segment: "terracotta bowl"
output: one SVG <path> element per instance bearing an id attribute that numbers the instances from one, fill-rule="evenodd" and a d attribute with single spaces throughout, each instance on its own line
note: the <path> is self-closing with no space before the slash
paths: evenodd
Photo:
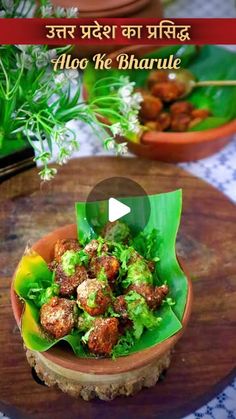
<path id="1" fill-rule="evenodd" d="M 79 11 L 79 17 L 90 17 L 94 18 L 105 17 L 128 17 L 126 16 L 136 17 L 135 15 L 144 11 L 144 9 L 149 8 L 152 0 L 93 0 L 52 0 L 52 4 L 55 6 L 66 7 L 77 7 Z M 155 0 L 156 9 L 160 10 L 160 0 Z"/>
<path id="2" fill-rule="evenodd" d="M 142 142 L 136 144 L 128 141 L 128 147 L 131 152 L 135 154 L 146 158 L 158 160 L 166 162 L 186 162 L 201 159 L 209 156 L 217 152 L 231 141 L 233 133 L 236 133 L 236 119 L 226 124 L 219 127 L 207 130 L 201 131 L 177 133 L 171 132 L 164 132 L 150 131 L 145 133 L 142 138 Z M 119 53 L 127 53 L 134 54 L 138 57 L 141 57 L 153 51 L 153 47 L 142 45 L 144 46 L 130 46 L 111 53 L 109 57 L 114 60 Z M 123 142 L 125 138 L 119 138 L 118 141 Z"/>
<path id="3" fill-rule="evenodd" d="M 169 366 L 171 350 L 183 334 L 189 319 L 192 305 L 192 285 L 188 276 L 188 292 L 186 305 L 182 323 L 183 327 L 182 330 L 163 342 L 142 351 L 115 360 L 109 359 L 84 359 L 76 357 L 69 347 L 57 345 L 49 350 L 42 353 L 27 350 L 27 357 L 29 362 L 36 370 L 38 374 L 49 386 L 56 384 L 64 391 L 74 396 L 80 395 L 87 400 L 96 396 L 106 400 L 111 399 L 120 394 L 132 394 L 144 386 L 154 385 L 163 369 L 165 369 Z M 55 242 L 59 239 L 66 238 L 77 238 L 76 224 L 57 229 L 34 244 L 32 248 L 41 255 L 46 262 L 50 262 L 53 259 L 54 247 Z M 11 293 L 11 299 L 12 307 L 15 319 L 19 327 L 23 309 L 23 305 L 14 291 L 12 280 Z M 67 385 L 69 380 L 70 386 Z"/>

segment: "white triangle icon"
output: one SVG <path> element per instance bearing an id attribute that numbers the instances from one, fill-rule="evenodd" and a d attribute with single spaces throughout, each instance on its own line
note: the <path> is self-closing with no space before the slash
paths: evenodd
<path id="1" fill-rule="evenodd" d="M 114 198 L 110 198 L 109 201 L 108 213 L 108 217 L 110 222 L 113 222 L 117 220 L 130 213 L 131 212 L 131 208 Z"/>

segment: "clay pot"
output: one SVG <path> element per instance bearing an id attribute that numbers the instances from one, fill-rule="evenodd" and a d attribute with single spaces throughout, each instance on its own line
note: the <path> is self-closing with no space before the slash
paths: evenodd
<path id="1" fill-rule="evenodd" d="M 187 132 L 166 132 L 150 131 L 145 133 L 142 137 L 142 142 L 137 144 L 128 141 L 128 147 L 131 152 L 139 156 L 155 160 L 174 163 L 179 162 L 186 162 L 201 159 L 209 156 L 217 152 L 231 141 L 233 135 L 236 131 L 236 120 L 233 120 L 219 127 L 207 130 Z M 140 46 L 131 46 L 123 48 L 109 54 L 109 56 L 115 64 L 115 57 L 121 53 L 135 54 L 139 58 L 157 49 L 156 47 L 144 45 Z M 124 142 L 125 138 L 118 138 L 118 142 Z"/>
<path id="2" fill-rule="evenodd" d="M 140 352 L 125 357 L 117 358 L 115 361 L 111 359 L 84 359 L 76 357 L 69 348 L 58 345 L 45 352 L 41 353 L 33 351 L 27 351 L 27 357 L 29 362 L 36 370 L 39 376 L 50 386 L 56 384 L 64 391 L 74 396 L 81 396 L 87 400 L 96 396 L 105 400 L 111 399 L 119 395 L 129 395 L 139 390 L 144 386 L 148 387 L 155 384 L 161 372 L 169 366 L 171 350 L 182 335 L 185 329 L 189 319 L 192 305 L 192 287 L 191 282 L 188 277 L 188 293 L 186 305 L 182 323 L 183 327 L 182 330 L 163 342 Z M 66 238 L 77 238 L 76 225 L 68 225 L 54 231 L 34 244 L 32 248 L 42 256 L 47 263 L 53 259 L 54 247 L 55 242 L 59 239 Z M 12 283 L 11 292 L 11 300 L 13 312 L 18 326 L 20 326 L 20 320 L 23 308 L 22 304 L 14 291 Z"/>
<path id="3" fill-rule="evenodd" d="M 103 17 L 149 17 L 145 15 L 151 7 L 153 12 L 155 8 L 155 15 L 151 17 L 159 17 L 160 15 L 157 16 L 157 12 L 159 14 L 161 10 L 160 1 L 158 0 L 154 1 L 150 0 L 88 0 L 52 0 L 52 4 L 55 6 L 67 7 L 77 7 L 79 11 L 79 17 L 90 17 L 94 18 Z"/>

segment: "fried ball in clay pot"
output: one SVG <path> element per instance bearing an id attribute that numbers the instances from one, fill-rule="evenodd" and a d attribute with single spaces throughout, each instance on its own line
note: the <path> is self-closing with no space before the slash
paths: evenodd
<path id="1" fill-rule="evenodd" d="M 91 353 L 100 356 L 109 356 L 113 348 L 118 341 L 119 337 L 119 329 L 118 331 L 119 321 L 115 318 L 106 318 L 102 319 L 96 319 L 94 326 L 89 335 L 88 342 L 88 347 Z"/>
<path id="2" fill-rule="evenodd" d="M 169 291 L 169 289 L 167 285 L 163 285 L 159 287 L 157 286 L 153 286 L 149 284 L 145 283 L 137 283 L 129 286 L 128 290 L 127 288 L 127 293 L 130 291 L 134 291 L 143 296 L 150 309 L 154 310 L 158 308 L 166 297 Z"/>
<path id="3" fill-rule="evenodd" d="M 148 81 L 148 88 L 151 89 L 156 83 L 167 82 L 168 80 L 168 72 L 163 70 L 155 70 L 157 71 L 153 71 L 149 74 Z"/>
<path id="4" fill-rule="evenodd" d="M 191 117 L 189 114 L 181 113 L 173 116 L 171 123 L 171 130 L 175 132 L 184 132 L 188 130 L 189 125 L 191 121 Z"/>
<path id="5" fill-rule="evenodd" d="M 75 251 L 75 252 L 80 250 L 81 249 L 81 245 L 79 244 L 78 240 L 74 239 L 58 239 L 56 243 L 54 249 L 54 260 L 58 263 L 62 262 L 61 261 L 61 259 L 64 253 L 69 250 Z"/>
<path id="6" fill-rule="evenodd" d="M 118 220 L 114 222 L 108 222 L 103 229 L 101 234 L 104 239 L 110 241 L 120 242 L 125 243 L 127 242 L 130 236 L 130 231 L 129 226 L 125 223 L 121 221 Z"/>
<path id="7" fill-rule="evenodd" d="M 64 298 L 54 297 L 48 302 L 41 306 L 40 313 L 40 322 L 44 330 L 57 340 L 67 335 L 71 332 L 74 327 L 77 320 L 77 311 L 76 302 Z"/>
<path id="8" fill-rule="evenodd" d="M 90 266 L 90 271 L 93 277 L 99 277 L 99 276 L 104 274 L 110 284 L 114 284 L 115 280 L 117 277 L 119 273 L 120 264 L 118 260 L 115 256 L 108 255 L 104 255 L 104 256 L 97 257 L 92 259 Z"/>
<path id="9" fill-rule="evenodd" d="M 88 279 L 78 286 L 77 291 L 77 300 L 79 307 L 80 307 L 92 316 L 96 316 L 103 315 L 106 311 L 110 305 L 112 301 L 112 293 L 111 289 L 108 284 L 104 281 L 99 280 L 95 278 L 93 279 Z"/>
<path id="10" fill-rule="evenodd" d="M 85 246 L 84 251 L 89 254 L 90 259 L 97 256 L 98 251 L 105 254 L 109 251 L 108 246 L 106 243 L 102 243 L 102 245 L 98 240 L 94 239 L 93 239 Z"/>
<path id="11" fill-rule="evenodd" d="M 184 87 L 182 84 L 174 82 L 164 82 L 160 83 L 156 83 L 152 88 L 151 91 L 152 95 L 166 103 L 171 102 L 181 97 L 184 92 Z"/>
<path id="12" fill-rule="evenodd" d="M 191 114 L 193 110 L 194 109 L 192 104 L 190 102 L 184 101 L 180 101 L 176 102 L 170 106 L 170 112 L 172 115 L 185 114 Z"/>
<path id="13" fill-rule="evenodd" d="M 84 281 L 88 278 L 88 275 L 85 267 L 79 265 L 75 266 L 73 275 L 66 275 L 66 274 L 63 269 L 62 264 L 58 264 L 55 270 L 55 281 L 60 287 L 60 295 L 64 297 L 69 297 L 75 294 L 76 292 L 77 287 Z"/>
<path id="14" fill-rule="evenodd" d="M 189 128 L 191 128 L 198 124 L 207 118 L 211 114 L 209 110 L 205 109 L 193 109 L 191 113 L 192 120 L 191 121 L 189 125 Z"/>
<path id="15" fill-rule="evenodd" d="M 143 102 L 141 103 L 140 116 L 142 120 L 146 121 L 151 120 L 151 121 L 156 119 L 158 115 L 162 110 L 163 108 L 163 104 L 160 98 L 152 96 L 151 94 L 145 94 L 143 97 Z"/>
<path id="16" fill-rule="evenodd" d="M 165 131 L 166 130 L 170 127 L 171 123 L 171 117 L 169 113 L 167 112 L 161 112 L 158 116 L 156 120 L 157 125 L 159 126 L 161 131 Z"/>

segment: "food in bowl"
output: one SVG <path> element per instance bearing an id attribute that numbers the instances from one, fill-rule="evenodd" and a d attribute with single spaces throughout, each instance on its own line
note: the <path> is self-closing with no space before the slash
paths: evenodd
<path id="1" fill-rule="evenodd" d="M 194 124 L 189 126 L 183 131 L 175 131 L 184 123 L 183 130 L 189 122 L 189 116 L 176 120 L 173 129 L 156 130 L 156 115 L 154 115 L 155 124 L 151 124 L 147 127 L 141 128 L 137 134 L 129 134 L 117 136 L 117 142 L 122 143 L 126 141 L 129 150 L 133 153 L 146 158 L 169 162 L 183 162 L 201 159 L 217 152 L 230 141 L 236 130 L 236 113 L 235 109 L 236 87 L 217 86 L 195 87 L 184 100 L 192 104 L 196 112 L 206 110 L 210 112 L 206 118 L 198 114 L 194 115 Z M 138 46 L 126 47 L 109 55 L 115 61 L 118 55 L 125 52 L 134 53 L 139 58 L 168 58 L 171 54 L 181 59 L 181 71 L 189 71 L 197 82 L 203 82 L 207 80 L 236 80 L 236 53 L 214 45 L 206 45 L 201 47 L 194 45 L 178 45 L 159 48 L 155 47 L 136 45 Z M 127 75 L 137 89 L 149 90 L 147 82 L 151 70 L 120 70 L 116 69 L 96 71 L 91 63 L 86 69 L 84 75 L 84 97 L 88 100 L 95 100 L 102 94 L 111 98 L 111 92 L 106 84 L 102 82 L 102 78 L 108 77 L 114 80 Z M 114 115 L 109 114 L 106 119 L 112 124 L 118 122 Z M 161 116 L 161 122 L 165 121 L 165 124 L 169 125 L 169 115 Z M 111 109 L 120 112 L 115 103 L 110 100 Z M 95 88 L 99 83 L 99 90 Z M 197 124 L 197 118 L 200 117 Z"/>
<path id="2" fill-rule="evenodd" d="M 140 210 L 144 205 L 144 197 L 127 197 L 121 199 L 128 205 L 132 206 L 132 212 L 126 216 L 124 222 L 107 223 L 108 201 L 80 202 L 76 204 L 77 225 L 64 226 L 45 236 L 26 251 L 19 264 L 12 283 L 11 296 L 13 311 L 21 332 L 28 361 L 42 380 L 49 386 L 57 385 L 60 389 L 75 397 L 80 396 L 87 400 L 97 397 L 107 401 L 119 395 L 130 395 L 145 387 L 154 386 L 163 370 L 169 367 L 172 348 L 182 335 L 189 318 L 192 302 L 192 293 L 191 282 L 176 258 L 175 243 L 181 213 L 182 193 L 178 191 L 148 196 L 151 210 L 147 225 L 143 226 Z M 89 207 L 89 211 L 97 227 L 91 227 L 85 214 L 85 207 Z"/>
<path id="3" fill-rule="evenodd" d="M 185 85 L 177 80 L 170 80 L 168 77 L 169 71 L 162 70 L 150 72 L 147 81 L 147 88 L 138 89 L 138 92 L 142 95 L 143 101 L 141 102 L 140 117 L 140 122 L 147 130 L 163 132 L 163 131 L 178 132 L 185 132 L 206 119 L 212 113 L 206 108 L 197 109 L 190 101 L 180 99 L 184 93 Z"/>
<path id="4" fill-rule="evenodd" d="M 156 285 L 155 268 L 158 258 L 151 258 L 154 232 L 146 236 L 146 242 L 149 247 L 149 255 L 148 259 L 140 251 L 140 237 L 133 238 L 128 226 L 119 220 L 105 226 L 102 235 L 83 244 L 74 239 L 60 239 L 55 243 L 53 260 L 49 263 L 49 267 L 53 274 L 53 280 L 49 287 L 41 291 L 34 288 L 29 289 L 28 294 L 40 310 L 39 315 L 39 322 L 43 332 L 48 339 L 60 339 L 77 330 L 82 334 L 78 338 L 86 353 L 97 356 L 114 357 L 118 354 L 125 354 L 125 348 L 127 344 L 131 347 L 139 340 L 145 329 L 152 329 L 159 326 L 162 320 L 158 313 L 158 308 L 164 304 L 174 304 L 173 300 L 166 298 L 169 292 L 168 279 L 162 284 Z"/>

